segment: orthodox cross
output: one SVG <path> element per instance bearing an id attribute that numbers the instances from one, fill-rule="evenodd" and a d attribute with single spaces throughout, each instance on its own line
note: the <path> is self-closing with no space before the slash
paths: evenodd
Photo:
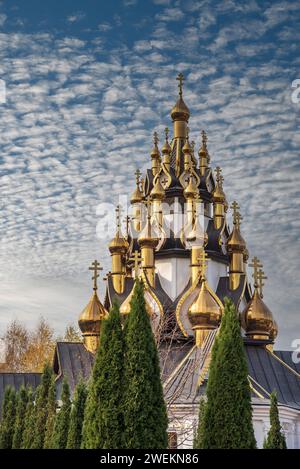
<path id="1" fill-rule="evenodd" d="M 153 134 L 153 142 L 155 146 L 157 146 L 159 141 L 158 137 L 158 133 L 155 131 Z"/>
<path id="2" fill-rule="evenodd" d="M 216 179 L 218 183 L 220 183 L 222 175 L 221 176 L 222 171 L 221 167 L 217 166 L 215 169 L 216 175 Z"/>
<path id="3" fill-rule="evenodd" d="M 208 255 L 207 254 L 204 248 L 202 248 L 200 257 L 197 258 L 197 262 L 198 260 L 200 267 L 201 265 L 201 275 L 203 280 L 205 279 L 205 275 L 207 268 Z"/>
<path id="4" fill-rule="evenodd" d="M 140 261 L 142 261 L 142 259 L 141 254 L 137 251 L 139 250 L 135 250 L 132 256 L 132 257 L 129 258 L 129 261 L 134 261 L 135 278 L 139 277 L 138 276 L 138 270 Z"/>
<path id="5" fill-rule="evenodd" d="M 127 215 L 124 220 L 126 224 L 126 235 L 128 238 L 129 230 L 129 226 L 131 218 L 129 215 Z"/>
<path id="6" fill-rule="evenodd" d="M 121 210 L 120 205 L 117 205 L 116 210 L 115 208 L 116 216 L 116 221 L 117 229 L 120 230 L 120 224 Z"/>
<path id="7" fill-rule="evenodd" d="M 165 129 L 165 136 L 166 142 L 168 142 L 169 134 L 169 129 L 167 126 Z"/>
<path id="8" fill-rule="evenodd" d="M 201 131 L 202 141 L 203 146 L 206 150 L 207 142 L 207 135 L 205 131 L 203 130 Z"/>
<path id="9" fill-rule="evenodd" d="M 138 168 L 135 172 L 136 180 L 136 184 L 139 189 L 140 180 L 140 177 L 141 173 L 139 169 Z"/>
<path id="10" fill-rule="evenodd" d="M 96 259 L 91 265 L 89 268 L 89 270 L 93 271 L 94 276 L 93 274 L 92 280 L 94 281 L 93 290 L 96 291 L 97 291 L 97 279 L 99 276 L 98 272 L 104 269 L 101 266 L 100 268 L 100 264 Z"/>
<path id="11" fill-rule="evenodd" d="M 151 204 L 152 204 L 150 196 L 148 196 L 144 201 L 144 205 L 146 206 L 147 210 L 147 215 L 148 217 L 151 216 Z"/>
<path id="12" fill-rule="evenodd" d="M 239 222 L 241 219 L 240 213 L 239 212 L 239 208 L 240 208 L 237 202 L 235 201 L 234 201 L 231 206 L 231 208 L 233 211 L 233 224 L 238 224 L 239 227 Z"/>
<path id="13" fill-rule="evenodd" d="M 263 288 L 265 284 L 264 285 L 263 280 L 267 279 L 267 275 L 266 277 L 264 271 L 260 268 L 257 273 L 257 279 L 259 291 L 260 297 L 263 298 Z"/>
<path id="14" fill-rule="evenodd" d="M 176 80 L 180 83 L 178 84 L 179 90 L 179 95 L 181 99 L 182 97 L 182 91 L 183 87 L 184 75 L 181 73 L 179 73 L 177 77 L 176 76 Z"/>
<path id="15" fill-rule="evenodd" d="M 258 258 L 255 256 L 252 260 L 252 264 L 249 264 L 250 267 L 253 267 L 253 275 L 252 275 L 254 279 L 254 287 L 257 288 L 258 288 L 259 284 L 259 276 L 258 272 L 260 268 L 264 267 L 263 266 Z"/>

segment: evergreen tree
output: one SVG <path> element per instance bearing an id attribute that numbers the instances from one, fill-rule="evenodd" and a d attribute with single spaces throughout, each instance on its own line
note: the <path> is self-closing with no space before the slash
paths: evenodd
<path id="1" fill-rule="evenodd" d="M 68 449 L 80 449 L 81 445 L 82 437 L 82 431 L 84 416 L 85 406 L 87 395 L 87 389 L 86 385 L 83 380 L 80 380 L 75 390 L 72 406 L 70 418 L 70 423 L 68 435 L 67 446 Z"/>
<path id="2" fill-rule="evenodd" d="M 39 385 L 36 393 L 35 408 L 35 424 L 34 437 L 32 445 L 32 449 L 42 449 L 44 446 L 44 441 L 46 428 L 47 414 L 47 406 L 49 390 L 51 384 L 53 371 L 49 364 L 45 364 L 41 380 L 41 384 Z"/>
<path id="3" fill-rule="evenodd" d="M 237 449 L 241 448 L 250 449 L 256 447 L 252 419 L 251 396 L 248 380 L 248 368 L 237 313 L 235 307 L 231 301 L 226 299 L 220 332 L 212 351 L 212 357 L 207 388 L 207 404 L 204 417 L 203 440 L 203 447 L 210 449 Z"/>
<path id="4" fill-rule="evenodd" d="M 124 345 L 120 314 L 118 304 L 114 304 L 107 319 L 103 321 L 99 347 L 97 353 L 93 371 L 92 379 L 90 384 L 84 419 L 82 448 L 120 449 L 124 447 L 123 436 L 124 429 L 123 420 L 123 407 L 122 409 L 123 395 L 124 363 Z"/>
<path id="5" fill-rule="evenodd" d="M 71 406 L 70 393 L 69 385 L 66 379 L 64 379 L 62 385 L 62 392 L 61 397 L 62 405 L 56 417 L 52 442 L 52 447 L 56 449 L 66 449 L 69 427 Z"/>
<path id="6" fill-rule="evenodd" d="M 54 376 L 52 376 L 50 385 L 49 390 L 47 402 L 47 413 L 46 428 L 44 442 L 44 449 L 52 449 L 52 444 L 56 415 L 56 410 L 57 406 L 56 399 L 56 388 Z"/>
<path id="7" fill-rule="evenodd" d="M 194 449 L 201 449 L 203 448 L 203 444 L 204 424 L 204 419 L 206 407 L 206 401 L 204 397 L 200 397 L 199 409 L 198 424 L 194 439 L 193 446 Z"/>
<path id="8" fill-rule="evenodd" d="M 28 401 L 28 388 L 22 386 L 17 394 L 17 402 L 16 415 L 15 428 L 14 432 L 12 448 L 17 449 L 21 448 L 23 436 L 25 425 L 25 421 L 26 409 Z"/>
<path id="9" fill-rule="evenodd" d="M 0 449 L 11 449 L 12 447 L 14 433 L 16 412 L 16 395 L 15 390 L 10 387 L 5 388 L 4 398 L 2 412 L 2 417 L 0 431 Z"/>
<path id="10" fill-rule="evenodd" d="M 29 388 L 28 395 L 28 400 L 27 402 L 24 423 L 24 428 L 22 437 L 22 441 L 21 448 L 24 449 L 30 449 L 33 443 L 35 426 L 35 420 L 36 416 L 34 400 L 34 394 L 31 388 Z"/>
<path id="11" fill-rule="evenodd" d="M 266 439 L 264 443 L 264 449 L 287 449 L 285 437 L 283 432 L 281 426 L 279 418 L 278 406 L 276 393 L 274 390 L 271 394 L 270 418 L 270 423 L 271 425 Z"/>
<path id="12" fill-rule="evenodd" d="M 133 296 L 131 302 L 131 309 L 126 323 L 125 342 L 125 377 L 124 402 L 125 443 L 127 448 L 138 449 L 162 449 L 168 447 L 167 429 L 168 421 L 166 408 L 160 376 L 160 369 L 157 348 L 152 331 L 150 319 L 146 310 L 144 295 L 144 287 L 141 280 L 136 280 Z"/>

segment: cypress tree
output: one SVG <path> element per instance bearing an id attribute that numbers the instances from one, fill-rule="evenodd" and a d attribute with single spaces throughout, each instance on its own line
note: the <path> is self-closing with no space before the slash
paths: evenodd
<path id="1" fill-rule="evenodd" d="M 279 418 L 278 405 L 276 393 L 274 390 L 271 394 L 270 418 L 270 423 L 271 425 L 266 439 L 264 443 L 264 449 L 287 449 L 286 443 L 285 436 L 282 430 Z"/>
<path id="2" fill-rule="evenodd" d="M 219 335 L 213 348 L 211 364 L 207 388 L 207 404 L 204 417 L 203 440 L 203 447 L 209 449 L 248 449 L 255 448 L 256 444 L 252 422 L 251 394 L 248 379 L 248 368 L 237 313 L 234 304 L 226 298 L 224 312 Z"/>
<path id="3" fill-rule="evenodd" d="M 16 417 L 15 428 L 12 447 L 13 449 L 17 449 L 21 448 L 23 436 L 25 425 L 25 419 L 26 411 L 28 400 L 28 388 L 22 386 L 17 394 L 17 400 Z"/>
<path id="4" fill-rule="evenodd" d="M 47 404 L 47 414 L 46 427 L 44 443 L 44 449 L 52 449 L 52 444 L 56 415 L 56 410 L 57 406 L 56 397 L 56 388 L 54 376 L 52 376 L 50 385 L 49 390 Z"/>
<path id="5" fill-rule="evenodd" d="M 87 389 L 86 385 L 83 380 L 80 380 L 75 390 L 72 406 L 70 418 L 70 423 L 68 435 L 67 445 L 67 449 L 80 449 L 81 445 L 82 435 L 82 431 L 84 416 L 85 406 L 87 395 Z"/>
<path id="6" fill-rule="evenodd" d="M 2 412 L 2 417 L 0 431 L 0 449 L 11 449 L 12 447 L 14 433 L 16 412 L 16 394 L 15 390 L 10 387 L 5 388 L 4 398 Z"/>
<path id="7" fill-rule="evenodd" d="M 123 409 L 122 405 L 123 399 L 124 357 L 124 345 L 120 314 L 118 304 L 114 303 L 109 315 L 107 319 L 103 321 L 99 347 L 97 353 L 93 371 L 92 379 L 90 384 L 84 419 L 82 448 L 120 449 L 124 447 L 123 434 L 124 430 L 123 417 Z"/>
<path id="8" fill-rule="evenodd" d="M 204 419 L 206 407 L 206 402 L 204 397 L 200 397 L 199 409 L 198 420 L 198 424 L 194 439 L 193 448 L 196 449 L 201 449 L 203 448 L 203 444 L 204 424 Z"/>
<path id="9" fill-rule="evenodd" d="M 144 287 L 142 281 L 137 279 L 135 284 L 130 313 L 127 319 L 125 337 L 125 374 L 124 407 L 125 438 L 126 448 L 141 449 L 162 449 L 168 447 L 167 429 L 168 421 L 166 408 L 160 376 L 160 369 L 157 348 L 152 331 L 150 319 L 146 310 L 144 295 Z"/>
<path id="10" fill-rule="evenodd" d="M 69 428 L 70 415 L 71 407 L 70 392 L 69 385 L 66 379 L 64 379 L 62 385 L 62 393 L 61 395 L 62 405 L 56 417 L 52 442 L 52 447 L 56 449 L 65 449 L 67 444 L 67 440 Z"/>
<path id="11" fill-rule="evenodd" d="M 24 423 L 24 428 L 22 437 L 22 441 L 21 448 L 24 449 L 29 449 L 32 447 L 34 436 L 35 422 L 36 412 L 35 414 L 34 394 L 31 388 L 29 388 L 28 395 L 28 400 L 27 402 Z"/>
<path id="12" fill-rule="evenodd" d="M 42 449 L 44 446 L 44 441 L 46 428 L 47 414 L 47 406 L 49 390 L 51 384 L 53 372 L 49 364 L 45 364 L 41 380 L 41 383 L 38 387 L 36 394 L 36 399 L 35 412 L 36 416 L 35 421 L 35 426 L 34 437 L 32 445 L 32 449 Z"/>

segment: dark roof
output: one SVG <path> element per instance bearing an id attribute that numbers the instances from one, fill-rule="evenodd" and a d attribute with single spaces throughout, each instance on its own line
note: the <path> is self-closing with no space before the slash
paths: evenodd
<path id="1" fill-rule="evenodd" d="M 231 299 L 233 303 L 237 306 L 244 292 L 245 299 L 247 303 L 250 299 L 250 293 L 249 288 L 246 277 L 243 273 L 240 278 L 241 278 L 240 283 L 237 289 L 233 290 L 229 289 L 229 277 L 220 277 L 216 292 L 216 294 L 224 304 L 224 298 L 227 297 Z"/>
<path id="2" fill-rule="evenodd" d="M 0 414 L 2 409 L 2 402 L 4 395 L 5 390 L 7 387 L 11 387 L 17 390 L 23 385 L 26 386 L 30 386 L 34 391 L 39 384 L 41 377 L 41 373 L 16 373 L 2 372 L 0 375 Z"/>
<path id="3" fill-rule="evenodd" d="M 60 395 L 61 384 L 64 377 L 66 377 L 70 386 L 71 393 L 73 393 L 75 387 L 82 377 L 86 382 L 90 376 L 94 360 L 94 355 L 86 349 L 82 343 L 58 342 L 56 346 L 54 358 L 54 372 L 58 375 L 57 382 L 58 395 Z"/>

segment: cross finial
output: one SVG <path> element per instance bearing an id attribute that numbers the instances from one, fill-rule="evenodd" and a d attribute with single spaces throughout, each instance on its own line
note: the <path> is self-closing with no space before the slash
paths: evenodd
<path id="1" fill-rule="evenodd" d="M 133 253 L 132 257 L 129 258 L 130 261 L 134 261 L 135 278 L 139 277 L 138 276 L 138 272 L 139 266 L 140 261 L 142 261 L 141 255 L 138 250 L 135 250 Z"/>
<path id="2" fill-rule="evenodd" d="M 156 131 L 153 133 L 153 142 L 155 146 L 157 146 L 159 141 L 158 134 Z"/>
<path id="3" fill-rule="evenodd" d="M 124 220 L 126 224 L 126 235 L 128 238 L 129 232 L 129 226 L 131 218 L 129 215 L 127 215 Z"/>
<path id="4" fill-rule="evenodd" d="M 119 232 L 120 228 L 120 221 L 121 213 L 121 209 L 120 205 L 117 205 L 116 210 L 115 208 L 116 216 L 116 221 L 117 229 Z"/>
<path id="5" fill-rule="evenodd" d="M 252 264 L 249 264 L 250 267 L 253 267 L 253 272 L 252 276 L 254 279 L 254 287 L 257 288 L 258 288 L 259 284 L 259 275 L 261 274 L 258 274 L 259 271 L 263 266 L 258 258 L 255 256 L 252 260 Z"/>
<path id="6" fill-rule="evenodd" d="M 140 181 L 140 177 L 141 173 L 139 169 L 138 168 L 135 172 L 136 179 L 136 183 L 137 187 L 139 187 Z"/>
<path id="7" fill-rule="evenodd" d="M 203 147 L 206 148 L 207 144 L 207 135 L 205 131 L 203 130 L 202 129 L 201 134 Z"/>
<path id="8" fill-rule="evenodd" d="M 200 255 L 197 259 L 198 262 L 201 267 L 201 272 L 202 280 L 204 280 L 206 279 L 205 274 L 206 274 L 207 266 L 208 256 L 204 248 L 202 248 L 201 251 Z"/>
<path id="9" fill-rule="evenodd" d="M 179 91 L 179 95 L 181 99 L 182 97 L 183 83 L 184 79 L 184 75 L 181 73 L 180 72 L 176 78 L 177 81 L 178 79 L 179 85 L 178 83 Z"/>
<path id="10" fill-rule="evenodd" d="M 221 176 L 222 171 L 221 167 L 217 166 L 215 169 L 216 175 L 216 179 L 218 183 L 218 185 L 221 181 L 222 174 Z"/>
<path id="11" fill-rule="evenodd" d="M 165 129 L 165 138 L 166 142 L 168 142 L 169 134 L 169 129 L 167 126 Z"/>
<path id="12" fill-rule="evenodd" d="M 89 268 L 89 270 L 93 271 L 94 276 L 93 274 L 92 280 L 94 281 L 93 288 L 93 289 L 96 293 L 98 287 L 97 286 L 97 279 L 99 276 L 98 272 L 104 269 L 101 266 L 100 268 L 100 264 L 96 259 L 91 265 Z"/>
<path id="13" fill-rule="evenodd" d="M 147 215 L 148 217 L 151 216 L 151 208 L 152 204 L 150 196 L 148 196 L 144 201 L 144 205 L 146 206 L 147 210 Z"/>
<path id="14" fill-rule="evenodd" d="M 238 226 L 239 228 L 240 219 L 241 221 L 241 216 L 239 212 L 239 204 L 235 201 L 231 204 L 231 208 L 233 211 L 233 224 Z"/>
<path id="15" fill-rule="evenodd" d="M 257 273 L 257 278 L 259 293 L 261 298 L 263 298 L 263 288 L 265 284 L 264 285 L 263 280 L 267 279 L 267 275 L 266 277 L 264 271 L 260 268 Z"/>

